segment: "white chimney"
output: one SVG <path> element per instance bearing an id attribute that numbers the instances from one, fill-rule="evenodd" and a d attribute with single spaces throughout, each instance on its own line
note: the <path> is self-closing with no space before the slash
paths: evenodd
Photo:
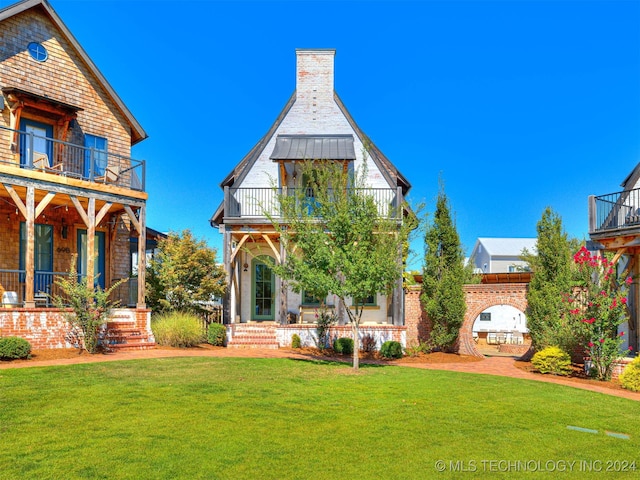
<path id="1" fill-rule="evenodd" d="M 334 86 L 334 65 L 335 49 L 296 49 L 296 94 L 297 100 L 307 102 L 321 104 L 328 100 L 333 102 Z"/>

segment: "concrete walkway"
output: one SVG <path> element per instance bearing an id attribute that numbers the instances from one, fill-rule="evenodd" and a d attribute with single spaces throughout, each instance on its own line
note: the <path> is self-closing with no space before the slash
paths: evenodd
<path id="1" fill-rule="evenodd" d="M 284 358 L 311 359 L 309 355 L 299 354 L 287 349 L 234 349 L 222 348 L 210 349 L 206 348 L 198 349 L 169 349 L 158 348 L 149 350 L 90 355 L 84 354 L 72 358 L 22 362 L 0 362 L 0 369 L 37 367 L 44 366 L 67 365 L 125 360 L 164 358 L 177 357 L 224 357 L 247 358 Z M 527 372 L 515 366 L 513 357 L 486 357 L 482 360 L 477 362 L 453 363 L 404 363 L 388 362 L 388 364 L 406 367 L 503 376 L 558 384 L 624 398 L 640 401 L 640 392 L 607 388 L 594 383 L 580 383 L 558 377 Z M 325 357 L 312 357 L 316 359 Z"/>

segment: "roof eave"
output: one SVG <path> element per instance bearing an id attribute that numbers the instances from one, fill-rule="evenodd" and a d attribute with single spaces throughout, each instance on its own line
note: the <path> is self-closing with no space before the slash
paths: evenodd
<path id="1" fill-rule="evenodd" d="M 63 34 L 98 81 L 112 99 L 114 103 L 124 116 L 131 128 L 131 144 L 132 146 L 147 138 L 148 135 L 112 87 L 62 20 L 51 6 L 46 0 L 26 0 L 12 5 L 0 11 L 0 21 L 1 21 L 19 14 L 32 8 L 41 7 L 50 19 Z"/>

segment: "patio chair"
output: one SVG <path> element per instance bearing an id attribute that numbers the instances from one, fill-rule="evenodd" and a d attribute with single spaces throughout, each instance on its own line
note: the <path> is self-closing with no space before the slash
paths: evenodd
<path id="1" fill-rule="evenodd" d="M 108 165 L 105 169 L 104 174 L 95 178 L 96 182 L 116 184 L 120 177 L 120 167 L 113 165 Z"/>
<path id="2" fill-rule="evenodd" d="M 51 166 L 48 155 L 45 153 L 37 152 L 33 152 L 33 165 L 34 169 L 49 173 L 61 173 L 62 171 L 63 164 L 61 163 Z"/>
<path id="3" fill-rule="evenodd" d="M 18 300 L 18 296 L 17 292 L 13 291 L 5 291 L 2 296 L 2 306 L 6 308 L 16 307 L 19 305 Z"/>

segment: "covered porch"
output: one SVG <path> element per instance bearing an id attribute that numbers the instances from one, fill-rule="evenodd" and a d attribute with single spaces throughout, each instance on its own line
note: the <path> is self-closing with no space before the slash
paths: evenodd
<path id="1" fill-rule="evenodd" d="M 624 279 L 631 276 L 633 281 L 630 286 L 628 298 L 629 315 L 629 322 L 620 327 L 625 333 L 625 343 L 622 348 L 632 347 L 635 353 L 640 347 L 638 324 L 640 315 L 640 190 L 636 188 L 599 196 L 589 196 L 589 222 L 590 250 L 598 250 L 612 253 L 614 262 L 618 264 L 618 278 Z"/>
<path id="2" fill-rule="evenodd" d="M 144 309 L 145 207 L 146 194 L 126 192 L 114 187 L 89 187 L 84 181 L 64 179 L 44 173 L 29 172 L 0 166 L 0 217 L 5 225 L 0 233 L 0 288 L 3 292 L 4 303 L 31 308 L 50 305 L 50 298 L 57 293 L 55 278 L 68 274 L 73 257 L 77 255 L 77 274 L 86 277 L 88 283 L 107 288 L 120 279 L 128 280 L 131 270 L 129 248 L 130 231 L 135 231 L 141 239 L 138 260 L 137 293 L 136 306 Z M 125 304 L 131 303 L 128 297 Z"/>

